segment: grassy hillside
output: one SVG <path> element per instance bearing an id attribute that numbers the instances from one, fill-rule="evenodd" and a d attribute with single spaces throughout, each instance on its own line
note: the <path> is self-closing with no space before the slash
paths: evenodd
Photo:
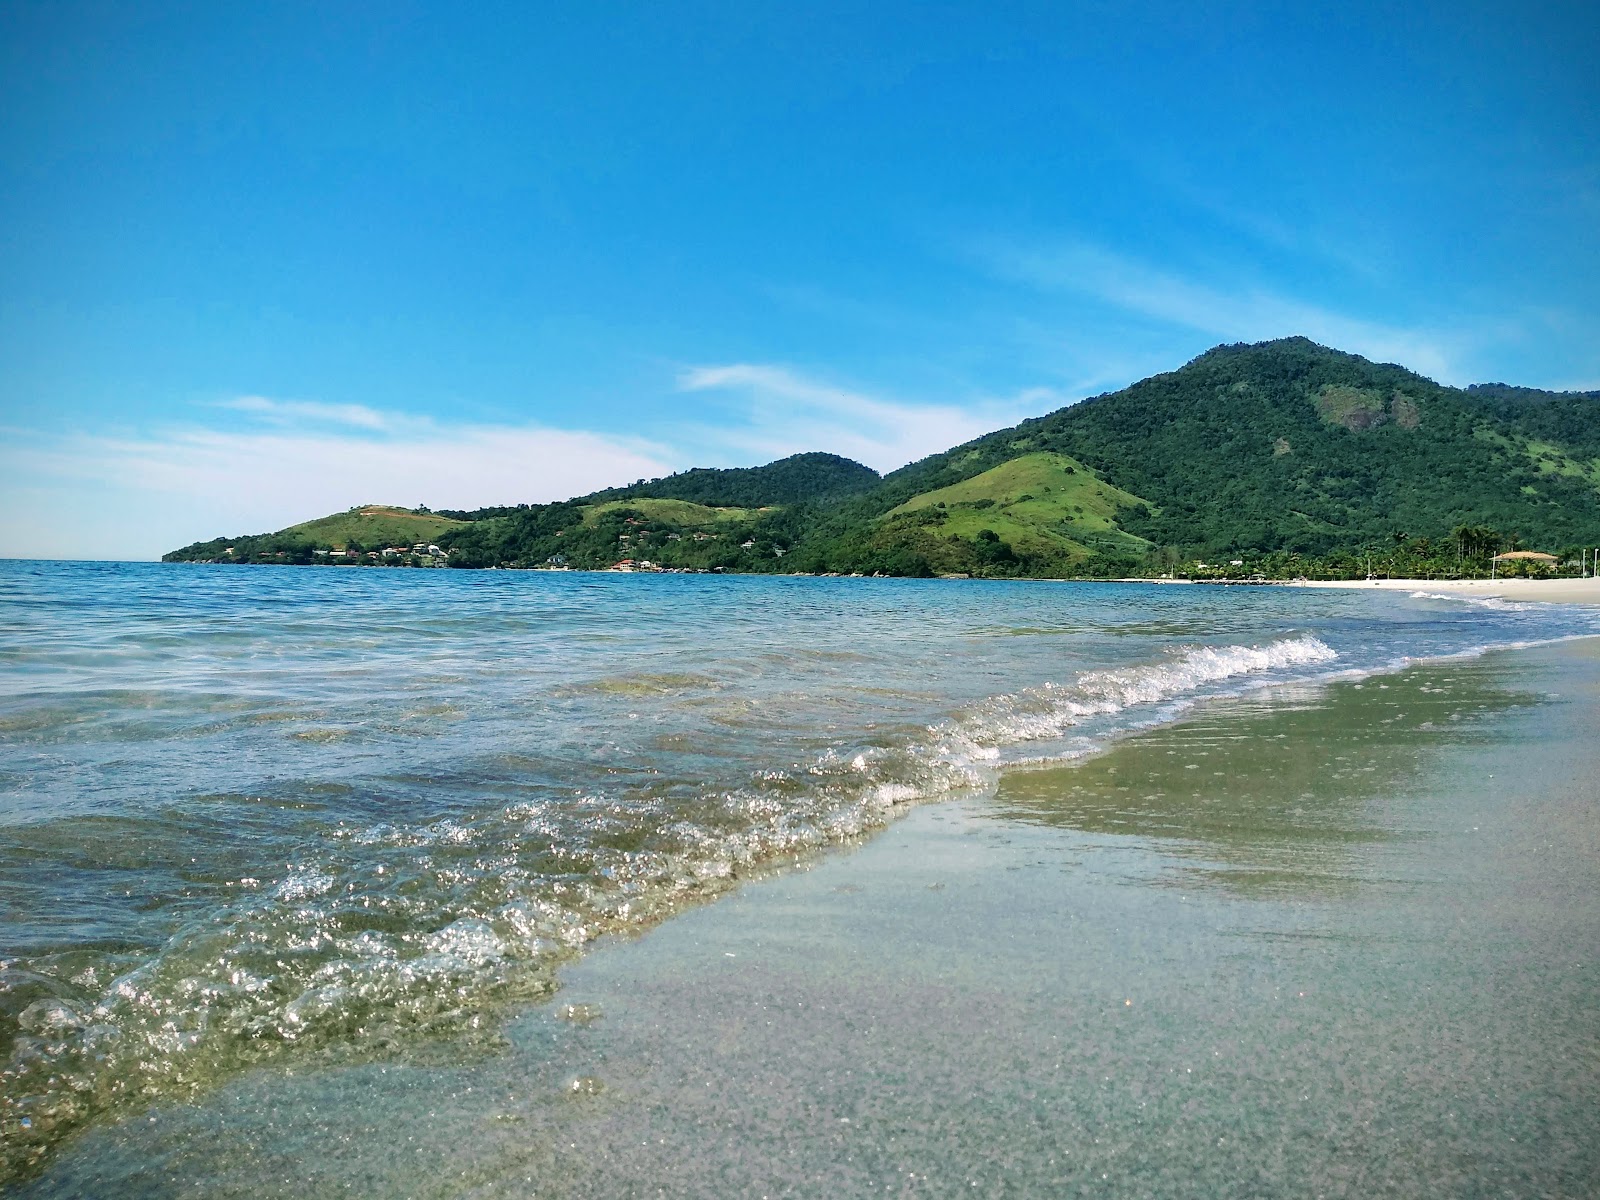
<path id="1" fill-rule="evenodd" d="M 380 505 L 367 505 L 340 513 L 291 526 L 279 535 L 286 537 L 301 536 L 318 546 L 342 547 L 357 543 L 368 549 L 437 541 L 440 536 L 462 526 L 464 522 L 439 515 Z"/>
<path id="2" fill-rule="evenodd" d="M 192 544 L 163 556 L 163 561 L 305 563 L 316 561 L 319 551 L 348 550 L 364 552 L 392 547 L 409 547 L 417 543 L 437 543 L 453 531 L 464 527 L 464 522 L 441 515 L 382 505 L 366 505 L 295 525 L 275 533 L 221 538 Z"/>
<path id="3" fill-rule="evenodd" d="M 1013 561 L 1038 571 L 1045 563 L 1065 567 L 1085 561 L 1107 551 L 1142 555 L 1149 543 L 1119 528 L 1119 516 L 1125 511 L 1147 509 L 1145 500 L 1105 483 L 1080 462 L 1060 454 L 1037 452 L 1023 455 L 960 482 L 914 496 L 879 519 L 880 529 L 903 531 L 897 540 L 930 556 L 930 564 L 949 570 L 981 569 Z M 1010 551 L 1009 557 L 996 544 Z"/>

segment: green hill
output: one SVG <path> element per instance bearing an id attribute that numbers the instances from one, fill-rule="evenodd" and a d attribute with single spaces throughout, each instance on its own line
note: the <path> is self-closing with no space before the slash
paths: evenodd
<path id="1" fill-rule="evenodd" d="M 298 524 L 275 533 L 222 538 L 191 545 L 163 556 L 163 561 L 272 562 L 308 563 L 317 559 L 319 551 L 381 551 L 387 548 L 439 543 L 449 533 L 464 526 L 463 521 L 422 510 L 412 510 L 382 505 L 366 505 Z"/>
<path id="2" fill-rule="evenodd" d="M 881 481 L 877 472 L 857 462 L 831 453 L 811 452 L 790 456 L 759 467 L 722 469 L 696 468 L 656 480 L 640 481 L 632 486 L 598 492 L 584 499 L 599 501 L 644 498 L 675 499 L 713 507 L 758 507 L 826 502 L 867 491 Z"/>
<path id="3" fill-rule="evenodd" d="M 301 535 L 318 545 L 337 547 L 359 544 L 366 548 L 436 542 L 440 536 L 463 525 L 462 521 L 438 515 L 379 505 L 367 505 L 341 513 L 295 525 L 283 531 L 281 536 Z"/>
<path id="4" fill-rule="evenodd" d="M 1600 396 L 1504 388 L 1450 389 L 1408 371 L 1292 338 L 1260 344 L 1217 347 L 1180 369 L 982 437 L 889 474 L 879 487 L 831 512 L 805 539 L 803 557 L 839 569 L 894 550 L 927 557 L 923 538 L 909 530 L 887 537 L 881 518 L 914 507 L 917 499 L 1038 452 L 1068 455 L 1146 506 L 1121 508 L 1114 520 L 1119 531 L 1150 544 L 1146 553 L 1102 543 L 1085 569 L 1134 571 L 1219 555 L 1259 558 L 1273 553 L 1320 558 L 1398 545 L 1436 554 L 1460 526 L 1491 530 L 1502 540 L 1560 550 L 1600 538 Z"/>
<path id="5" fill-rule="evenodd" d="M 446 522 L 423 535 L 450 549 L 451 566 L 607 566 L 625 559 L 696 569 L 1060 576 L 1197 571 L 1196 560 L 1219 560 L 1272 574 L 1350 572 L 1371 553 L 1395 571 L 1479 571 L 1495 549 L 1521 546 L 1559 552 L 1600 544 L 1600 393 L 1550 393 L 1498 383 L 1450 389 L 1405 369 L 1291 338 L 1252 345 L 1219 346 L 1180 368 L 982 437 L 883 476 L 839 456 L 807 453 L 752 469 L 699 469 L 553 504 L 434 514 L 386 509 L 400 520 Z M 294 546 L 356 541 L 378 528 L 378 512 L 352 511 L 249 542 L 284 559 Z M 221 540 L 179 550 L 168 558 L 220 560 Z"/>
<path id="6" fill-rule="evenodd" d="M 1107 484 L 1082 463 L 1061 454 L 1032 451 L 956 483 L 916 495 L 882 515 L 863 530 L 867 547 L 905 551 L 922 557 L 938 573 L 994 573 L 1021 570 L 1031 574 L 1063 574 L 1105 553 L 1142 556 L 1149 544 L 1118 525 L 1123 513 L 1148 507 L 1141 498 Z"/>

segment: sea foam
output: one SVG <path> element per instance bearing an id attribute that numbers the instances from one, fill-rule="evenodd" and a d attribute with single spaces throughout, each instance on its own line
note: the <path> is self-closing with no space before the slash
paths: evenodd
<path id="1" fill-rule="evenodd" d="M 977 744 L 999 746 L 1056 737 L 1090 717 L 1102 717 L 1187 696 L 1211 684 L 1286 668 L 1329 663 L 1338 658 L 1337 653 L 1319 638 L 1307 635 L 1260 645 L 1196 646 L 1181 648 L 1165 660 L 1123 668 L 1088 672 L 1064 684 L 1047 684 L 1012 695 L 998 696 L 980 706 L 963 723 L 963 732 Z"/>
<path id="2" fill-rule="evenodd" d="M 1535 603 L 1513 601 L 1494 596 L 1480 596 L 1457 593 L 1437 593 L 1419 590 L 1409 593 L 1409 598 L 1459 603 L 1478 608 L 1497 611 L 1514 612 L 1532 611 L 1538 607 Z"/>

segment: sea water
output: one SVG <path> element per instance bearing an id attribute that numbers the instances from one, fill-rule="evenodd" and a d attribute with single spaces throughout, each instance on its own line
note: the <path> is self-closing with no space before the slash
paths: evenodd
<path id="1" fill-rule="evenodd" d="M 992 789 L 1006 767 L 1082 759 L 1223 697 L 1280 695 L 1441 658 L 1600 633 L 1600 612 L 1588 608 L 1345 591 L 1140 585 L 27 563 L 0 563 L 0 1042 L 7 1059 L 0 1095 L 0 1179 L 28 1169 L 74 1129 L 163 1100 L 190 1098 L 252 1066 L 372 1061 L 492 1041 L 508 1014 L 555 989 L 555 970 L 604 932 L 643 926 L 725 890 L 743 876 L 861 837 L 913 805 Z"/>

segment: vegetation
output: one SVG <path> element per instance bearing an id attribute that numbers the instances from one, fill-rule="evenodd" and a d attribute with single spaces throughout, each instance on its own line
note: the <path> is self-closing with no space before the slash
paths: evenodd
<path id="1" fill-rule="evenodd" d="M 792 538 L 786 531 L 784 509 L 715 508 L 682 501 L 643 498 L 631 501 L 608 501 L 596 504 L 573 502 L 530 507 L 509 517 L 478 522 L 454 533 L 449 539 L 451 566 L 567 567 L 598 570 L 626 561 L 679 569 L 759 571 L 762 558 L 778 561 Z"/>
<path id="2" fill-rule="evenodd" d="M 629 487 L 605 490 L 587 498 L 598 501 L 631 499 L 646 497 L 682 500 L 713 507 L 761 507 L 807 503 L 824 503 L 869 490 L 881 481 L 877 472 L 857 462 L 834 454 L 811 452 L 791 456 L 759 467 L 724 469 L 697 468 L 656 480 L 642 480 Z"/>
<path id="3" fill-rule="evenodd" d="M 1118 513 L 1146 505 L 1142 499 L 1109 485 L 1081 463 L 1061 454 L 1033 451 L 954 483 L 913 495 L 875 519 L 860 520 L 858 513 L 844 514 L 843 529 L 832 537 L 812 531 L 797 546 L 796 564 L 809 568 L 904 574 L 947 574 L 1057 576 L 1079 572 L 1098 562 L 1143 557 L 1149 543 L 1118 528 Z"/>
<path id="4" fill-rule="evenodd" d="M 351 554 L 364 558 L 369 551 L 381 555 L 385 549 L 437 544 L 452 531 L 462 527 L 462 521 L 421 508 L 412 510 L 381 505 L 362 505 L 343 512 L 292 526 L 276 533 L 223 538 L 195 544 L 165 555 L 162 561 L 194 561 L 307 564 L 317 560 L 319 550 L 332 561 L 331 551 L 340 551 L 344 562 L 356 561 Z"/>
<path id="5" fill-rule="evenodd" d="M 975 440 L 882 476 L 831 454 L 802 454 L 759 468 L 691 471 L 555 504 L 407 516 L 454 522 L 431 535 L 454 566 L 607 567 L 625 560 L 678 569 L 1007 576 L 1187 575 L 1192 577 L 1488 574 L 1494 552 L 1521 546 L 1576 557 L 1578 547 L 1600 544 L 1600 393 L 1548 393 L 1501 384 L 1449 389 L 1406 370 L 1293 339 L 1218 347 L 1179 369 Z M 300 544 L 356 537 L 347 524 L 309 536 L 314 521 L 268 539 L 299 533 Z M 176 551 L 170 558 L 218 560 L 218 541 Z M 1507 571 L 1541 570 L 1520 562 Z"/>

